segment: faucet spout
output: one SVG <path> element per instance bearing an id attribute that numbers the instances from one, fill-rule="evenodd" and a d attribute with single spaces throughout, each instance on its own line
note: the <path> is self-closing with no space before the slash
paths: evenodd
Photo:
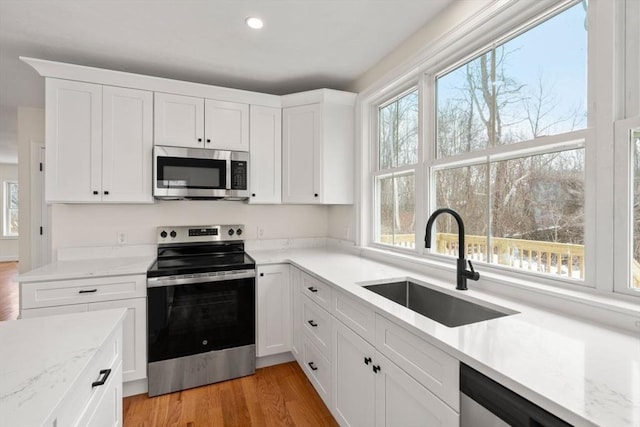
<path id="1" fill-rule="evenodd" d="M 457 223 L 458 227 L 458 245 L 459 253 L 457 263 L 457 282 L 456 289 L 461 290 L 467 290 L 467 278 L 476 281 L 480 278 L 479 273 L 474 270 L 471 261 L 465 260 L 465 249 L 464 238 L 465 234 L 464 227 L 464 223 L 460 215 L 452 209 L 448 208 L 440 208 L 433 212 L 427 221 L 425 237 L 425 248 L 431 248 L 432 234 L 432 229 L 436 219 L 441 213 L 448 213 L 453 216 Z M 467 261 L 471 270 L 466 269 Z"/>

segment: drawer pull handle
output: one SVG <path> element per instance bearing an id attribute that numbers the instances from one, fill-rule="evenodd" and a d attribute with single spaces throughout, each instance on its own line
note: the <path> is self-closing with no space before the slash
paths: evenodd
<path id="1" fill-rule="evenodd" d="M 317 289 L 312 286 L 307 288 L 309 289 L 308 290 L 313 293 L 319 292 L 318 291 L 318 289 Z"/>
<path id="2" fill-rule="evenodd" d="M 79 293 L 81 294 L 86 293 L 93 293 L 97 292 L 97 287 L 96 289 L 84 290 L 86 289 L 79 290 L 78 294 Z"/>
<path id="3" fill-rule="evenodd" d="M 381 369 L 379 365 L 373 365 L 373 372 L 376 373 L 380 371 Z"/>
<path id="4" fill-rule="evenodd" d="M 308 322 L 312 327 L 316 327 L 319 325 L 312 320 L 309 320 Z"/>
<path id="5" fill-rule="evenodd" d="M 372 361 L 371 357 L 365 357 L 364 360 L 365 365 L 367 365 L 372 362 Z"/>
<path id="6" fill-rule="evenodd" d="M 92 387 L 100 386 L 104 385 L 108 378 L 111 372 L 111 369 L 106 369 L 104 370 L 100 370 L 100 373 L 101 379 L 92 383 Z"/>
<path id="7" fill-rule="evenodd" d="M 314 362 L 309 362 L 308 364 L 313 371 L 319 370 L 318 369 L 314 364 Z"/>

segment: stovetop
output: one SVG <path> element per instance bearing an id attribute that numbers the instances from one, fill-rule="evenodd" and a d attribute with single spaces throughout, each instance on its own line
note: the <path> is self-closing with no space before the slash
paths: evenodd
<path id="1" fill-rule="evenodd" d="M 244 226 L 238 225 L 217 225 L 215 226 L 192 226 L 158 227 L 158 257 L 156 261 L 147 271 L 147 277 L 157 277 L 187 275 L 202 273 L 255 269 L 255 261 L 244 252 L 244 243 L 240 238 Z"/>

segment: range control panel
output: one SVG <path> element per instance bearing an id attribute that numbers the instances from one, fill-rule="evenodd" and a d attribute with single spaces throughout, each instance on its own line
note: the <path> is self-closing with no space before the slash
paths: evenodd
<path id="1" fill-rule="evenodd" d="M 204 242 L 221 241 L 240 241 L 244 239 L 244 225 L 208 225 L 206 226 L 162 226 L 157 228 L 157 240 L 158 244 L 173 243 Z"/>

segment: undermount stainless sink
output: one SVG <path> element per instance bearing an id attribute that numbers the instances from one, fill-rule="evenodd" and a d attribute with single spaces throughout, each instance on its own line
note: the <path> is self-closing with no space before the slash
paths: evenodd
<path id="1" fill-rule="evenodd" d="M 406 280 L 396 282 L 368 285 L 362 286 L 373 292 L 442 324 L 449 327 L 455 327 L 506 316 L 515 313 L 503 312 L 482 306 Z"/>

